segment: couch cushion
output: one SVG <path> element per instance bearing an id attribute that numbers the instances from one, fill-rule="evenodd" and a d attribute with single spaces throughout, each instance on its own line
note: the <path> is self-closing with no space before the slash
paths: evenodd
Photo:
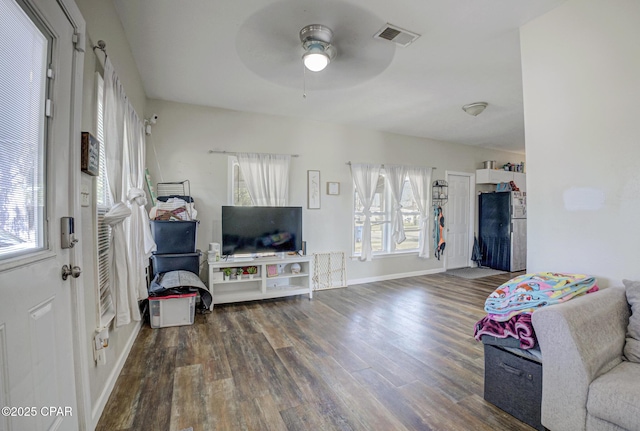
<path id="1" fill-rule="evenodd" d="M 591 415 L 629 430 L 640 430 L 640 425 L 638 421 L 640 417 L 640 376 L 640 364 L 629 362 L 623 362 L 610 371 L 602 375 L 593 381 L 589 387 L 589 391 L 587 403 L 587 411 Z"/>
<path id="2" fill-rule="evenodd" d="M 627 301 L 631 308 L 631 315 L 630 317 L 626 335 L 626 341 L 624 349 L 624 355 L 628 361 L 640 363 L 640 281 L 623 280 L 624 286 L 625 284 Z"/>

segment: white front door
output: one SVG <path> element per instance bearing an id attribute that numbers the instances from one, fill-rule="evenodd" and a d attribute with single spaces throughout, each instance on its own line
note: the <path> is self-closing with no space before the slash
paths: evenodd
<path id="1" fill-rule="evenodd" d="M 470 200 L 472 197 L 472 174 L 458 173 L 447 173 L 448 191 L 448 204 L 444 207 L 445 213 L 446 245 L 445 251 L 446 257 L 446 269 L 452 269 L 470 266 L 471 238 L 471 205 Z"/>
<path id="2" fill-rule="evenodd" d="M 74 253 L 61 247 L 61 217 L 73 216 L 73 196 L 76 192 L 70 169 L 79 169 L 75 162 L 77 156 L 72 149 L 78 142 L 71 112 L 74 89 L 74 29 L 58 2 L 49 0 L 0 0 L 0 236 L 0 395 L 0 430 L 78 430 L 78 422 L 74 370 L 74 355 L 72 331 L 71 276 L 64 282 L 61 275 L 63 265 L 74 265 Z"/>

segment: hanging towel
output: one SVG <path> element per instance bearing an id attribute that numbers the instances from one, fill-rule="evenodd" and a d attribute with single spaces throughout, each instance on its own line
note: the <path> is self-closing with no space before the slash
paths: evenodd
<path id="1" fill-rule="evenodd" d="M 445 222 L 442 209 L 439 205 L 438 207 L 434 207 L 434 216 L 435 220 L 434 229 L 434 240 L 435 256 L 439 261 L 441 256 L 444 251 L 446 244 L 444 237 L 444 228 Z"/>

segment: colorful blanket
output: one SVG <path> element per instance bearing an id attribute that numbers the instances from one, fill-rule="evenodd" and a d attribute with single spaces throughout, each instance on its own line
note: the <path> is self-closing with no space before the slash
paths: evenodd
<path id="1" fill-rule="evenodd" d="M 512 279 L 498 287 L 485 301 L 485 310 L 488 314 L 488 319 L 499 322 L 506 322 L 516 315 L 533 312 L 536 308 L 566 301 L 578 295 L 599 290 L 594 277 L 582 274 L 568 274 L 544 272 L 540 273 L 526 274 Z"/>
<path id="2" fill-rule="evenodd" d="M 483 335 L 487 335 L 498 338 L 504 339 L 511 337 L 519 340 L 521 349 L 532 349 L 537 343 L 536 335 L 531 322 L 531 313 L 523 313 L 514 316 L 506 322 L 498 322 L 485 317 L 476 323 L 474 333 L 475 340 L 481 341 Z"/>

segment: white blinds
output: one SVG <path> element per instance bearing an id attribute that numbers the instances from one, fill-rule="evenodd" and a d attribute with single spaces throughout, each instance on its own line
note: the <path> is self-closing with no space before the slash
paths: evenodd
<path id="1" fill-rule="evenodd" d="M 104 82 L 100 74 L 96 72 L 96 91 L 97 109 L 96 124 L 97 138 L 100 144 L 99 175 L 97 179 L 96 192 L 97 220 L 97 243 L 98 265 L 98 284 L 99 290 L 96 292 L 98 296 L 99 317 L 98 328 L 105 328 L 115 316 L 115 311 L 112 297 L 111 284 L 109 276 L 110 269 L 110 257 L 109 253 L 111 232 L 111 228 L 105 223 L 104 218 L 112 204 L 106 173 L 104 143 Z"/>
<path id="2" fill-rule="evenodd" d="M 44 220 L 45 214 L 45 130 L 46 124 L 44 110 L 46 99 L 46 75 L 49 41 L 14 0 L 0 0 L 0 259 L 20 252 L 43 248 L 45 244 Z"/>

